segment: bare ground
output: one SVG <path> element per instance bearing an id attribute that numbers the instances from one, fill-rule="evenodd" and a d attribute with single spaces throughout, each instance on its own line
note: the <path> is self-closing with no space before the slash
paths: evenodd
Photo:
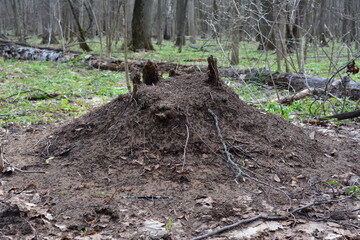
<path id="1" fill-rule="evenodd" d="M 342 191 L 346 186 L 359 185 L 360 170 L 359 166 L 360 140 L 359 125 L 355 123 L 344 130 L 327 131 L 318 127 L 298 127 L 277 116 L 262 112 L 242 102 L 234 92 L 226 87 L 215 87 L 206 82 L 206 74 L 200 75 L 183 75 L 161 81 L 155 86 L 141 86 L 136 96 L 123 95 L 79 118 L 59 124 L 22 127 L 10 126 L 5 129 L 3 141 L 6 160 L 21 170 L 0 175 L 0 200 L 0 239 L 157 239 L 190 239 L 226 225 L 261 214 L 267 216 L 282 216 L 285 220 L 271 221 L 259 220 L 213 236 L 208 239 L 331 239 L 359 239 L 359 201 L 349 197 Z M 289 214 L 294 209 L 319 201 L 324 202 Z M 243 174 L 237 177 L 239 170 L 230 163 L 229 159 L 239 165 Z M 335 181 L 341 183 L 342 187 L 326 182 Z M 228 158 L 222 142 L 227 146 Z M 215 124 L 215 115 L 218 120 L 218 129 Z"/>

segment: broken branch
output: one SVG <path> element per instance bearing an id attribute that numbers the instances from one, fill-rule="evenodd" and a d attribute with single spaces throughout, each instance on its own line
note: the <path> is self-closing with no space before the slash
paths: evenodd
<path id="1" fill-rule="evenodd" d="M 227 162 L 231 164 L 230 165 L 234 166 L 237 171 L 237 174 L 234 180 L 238 185 L 238 181 L 237 179 L 241 174 L 242 176 L 243 172 L 240 168 L 231 158 L 231 156 L 227 148 L 227 146 L 222 136 L 220 128 L 219 129 L 218 119 L 214 112 L 210 109 L 208 109 L 208 111 L 212 116 L 214 120 L 216 131 L 219 138 L 223 146 L 226 157 Z"/>

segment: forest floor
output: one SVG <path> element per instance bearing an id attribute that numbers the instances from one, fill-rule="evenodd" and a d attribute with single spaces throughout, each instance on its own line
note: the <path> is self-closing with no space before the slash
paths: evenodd
<path id="1" fill-rule="evenodd" d="M 263 112 L 242 102 L 234 91 L 226 86 L 215 87 L 208 84 L 206 74 L 182 75 L 161 80 L 156 86 L 141 86 L 134 98 L 124 94 L 80 117 L 60 123 L 23 126 L 13 125 L 2 128 L 4 158 L 9 164 L 6 172 L 0 176 L 0 239 L 201 239 L 196 237 L 236 222 L 249 219 L 247 223 L 207 238 L 216 239 L 359 239 L 360 205 L 359 197 L 360 173 L 359 163 L 360 149 L 360 136 L 359 125 L 356 121 L 339 126 L 334 125 L 320 126 L 299 123 L 295 125 L 278 116 Z"/>

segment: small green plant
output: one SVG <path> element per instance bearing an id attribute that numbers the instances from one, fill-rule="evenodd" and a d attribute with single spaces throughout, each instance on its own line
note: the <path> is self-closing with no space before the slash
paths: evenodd
<path id="1" fill-rule="evenodd" d="M 346 192 L 347 195 L 353 195 L 356 199 L 360 200 L 360 185 L 354 185 L 356 186 L 351 186 Z"/>
<path id="2" fill-rule="evenodd" d="M 349 186 L 345 186 L 341 183 L 337 181 L 328 181 L 325 183 L 332 185 L 336 185 L 340 187 L 341 188 L 345 188 L 345 194 L 349 196 L 351 196 L 350 195 L 359 200 L 360 200 L 360 185 Z"/>
<path id="3" fill-rule="evenodd" d="M 167 233 L 171 232 L 171 231 L 173 224 L 172 219 L 173 218 L 169 217 L 167 222 L 165 226 L 165 230 Z"/>

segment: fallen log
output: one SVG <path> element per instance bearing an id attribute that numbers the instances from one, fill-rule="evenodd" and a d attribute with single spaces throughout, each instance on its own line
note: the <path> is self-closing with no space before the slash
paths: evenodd
<path id="1" fill-rule="evenodd" d="M 253 72 L 252 71 L 253 75 L 246 75 L 245 80 L 248 81 L 259 81 L 271 86 L 276 86 L 281 89 L 285 89 L 296 93 L 302 91 L 306 89 L 316 89 L 320 90 L 321 89 L 326 90 L 325 94 L 329 94 L 338 97 L 348 97 L 352 100 L 356 100 L 360 99 L 360 82 L 351 81 L 349 76 L 345 75 L 341 80 L 334 80 L 326 78 L 317 77 L 309 75 L 292 73 L 276 73 L 265 70 L 264 72 Z"/>
<path id="2" fill-rule="evenodd" d="M 59 52 L 66 52 L 74 54 L 78 54 L 79 55 L 83 53 L 80 51 L 67 50 L 62 48 L 55 48 L 42 46 L 25 43 L 16 41 L 12 41 L 2 34 L 0 36 L 0 45 L 16 45 L 24 47 L 33 48 L 39 49 L 52 51 Z"/>
<path id="3" fill-rule="evenodd" d="M 82 52 L 75 52 L 73 51 L 69 52 L 65 52 L 61 49 L 56 48 L 42 47 L 18 42 L 14 42 L 0 37 L 0 55 L 4 59 L 31 60 L 44 61 L 65 62 L 74 59 L 79 56 Z"/>
<path id="4" fill-rule="evenodd" d="M 360 110 L 356 110 L 356 111 L 342 113 L 329 116 L 318 119 L 321 120 L 325 120 L 334 119 L 341 120 L 350 119 L 358 117 L 360 117 Z"/>

